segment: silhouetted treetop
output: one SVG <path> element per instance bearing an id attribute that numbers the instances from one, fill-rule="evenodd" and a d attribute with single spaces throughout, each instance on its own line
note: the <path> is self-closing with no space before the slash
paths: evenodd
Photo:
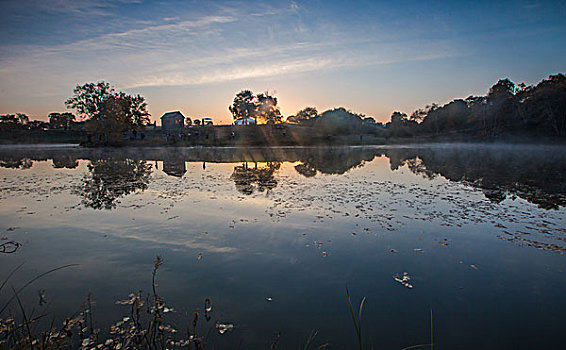
<path id="1" fill-rule="evenodd" d="M 463 134 L 471 136 L 488 137 L 497 137 L 505 135 L 520 135 L 566 137 L 566 76 L 561 73 L 556 75 L 552 75 L 535 86 L 529 86 L 523 83 L 517 85 L 507 78 L 501 79 L 489 89 L 486 96 L 470 96 L 464 100 L 456 99 L 443 106 L 433 104 L 422 109 L 415 110 L 409 119 L 419 123 L 417 128 L 413 125 L 400 123 L 393 120 L 388 126 L 391 136 L 432 135 L 440 135 Z"/>
<path id="2" fill-rule="evenodd" d="M 119 133 L 132 129 L 137 129 L 146 125 L 149 121 L 150 114 L 147 110 L 147 104 L 144 97 L 138 95 L 132 96 L 122 92 L 118 92 L 106 82 L 101 81 L 97 83 L 87 83 L 81 86 L 77 85 L 73 92 L 75 94 L 65 102 L 67 108 L 74 109 L 78 112 L 79 116 L 87 121 L 86 127 L 89 132 L 99 135 L 100 141 L 105 142 L 111 141 L 119 137 Z"/>
<path id="3" fill-rule="evenodd" d="M 266 123 L 280 123 L 282 118 L 281 113 L 277 104 L 278 103 L 277 98 L 271 95 L 267 92 L 261 93 L 254 95 L 252 91 L 248 90 L 243 90 L 235 96 L 232 105 L 228 106 L 234 120 L 251 118 L 255 120 L 256 124 L 260 121 Z"/>

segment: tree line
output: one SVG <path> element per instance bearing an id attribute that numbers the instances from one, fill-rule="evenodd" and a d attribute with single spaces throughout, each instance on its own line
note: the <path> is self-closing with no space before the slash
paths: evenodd
<path id="1" fill-rule="evenodd" d="M 506 136 L 535 136 L 566 137 L 566 76 L 560 73 L 543 80 L 536 85 L 516 84 L 508 79 L 501 79 L 491 87 L 486 96 L 470 96 L 465 99 L 456 99 L 442 106 L 435 103 L 414 111 L 411 115 L 398 111 L 393 112 L 387 124 L 376 123 L 374 118 L 355 113 L 341 107 L 319 114 L 315 107 L 308 107 L 287 118 L 287 122 L 345 132 L 353 132 L 376 130 L 386 137 L 406 138 L 416 136 L 450 136 L 463 135 L 485 139 Z"/>
<path id="2" fill-rule="evenodd" d="M 436 136 L 462 134 L 485 138 L 496 138 L 502 136 L 541 136 L 566 137 L 566 77 L 563 73 L 552 75 L 535 85 L 527 85 L 523 83 L 517 85 L 508 79 L 501 79 L 491 87 L 486 96 L 470 96 L 465 99 L 456 99 L 442 106 L 435 104 L 430 105 L 415 111 L 409 116 L 401 112 L 394 112 L 387 126 L 390 135 L 402 137 L 413 136 Z"/>
<path id="3" fill-rule="evenodd" d="M 147 110 L 147 104 L 144 97 L 140 95 L 132 96 L 120 91 L 116 91 L 109 83 L 103 81 L 96 83 L 87 83 L 83 85 L 77 85 L 73 91 L 73 96 L 66 100 L 65 104 L 68 109 L 74 109 L 77 113 L 79 118 L 84 121 L 84 127 L 89 134 L 98 136 L 99 142 L 110 142 L 119 138 L 119 134 L 125 131 L 142 129 L 149 121 L 150 114 Z M 53 112 L 48 115 L 49 122 L 35 121 L 30 121 L 28 116 L 23 113 L 0 115 L 0 130 L 66 129 L 72 129 L 77 120 L 75 114 L 68 112 Z"/>
<path id="4" fill-rule="evenodd" d="M 313 128 L 320 132 L 333 134 L 374 133 L 387 137 L 437 136 L 464 135 L 481 138 L 495 138 L 508 135 L 566 137 L 566 76 L 560 73 L 543 80 L 536 85 L 516 84 L 508 79 L 501 79 L 489 89 L 485 96 L 470 96 L 465 99 L 456 99 L 442 106 L 435 103 L 414 111 L 411 115 L 396 110 L 386 124 L 376 122 L 374 118 L 350 111 L 342 107 L 332 109 L 319 114 L 315 107 L 307 107 L 284 119 L 278 105 L 278 99 L 268 92 L 256 94 L 249 90 L 243 90 L 237 93 L 232 103 L 228 108 L 235 120 L 242 120 L 245 125 L 251 118 L 255 124 L 263 123 L 272 124 L 285 122 Z M 98 138 L 97 142 L 107 143 L 120 137 L 122 132 L 142 129 L 149 121 L 150 116 L 144 96 L 130 95 L 114 89 L 109 83 L 102 81 L 76 86 L 71 97 L 65 103 L 67 108 L 75 111 L 80 119 L 84 121 L 84 127 L 88 133 Z M 30 121 L 28 116 L 23 113 L 0 115 L 0 130 L 53 128 L 58 129 L 70 129 L 77 121 L 77 117 L 71 112 L 49 114 L 49 123 L 38 121 Z"/>

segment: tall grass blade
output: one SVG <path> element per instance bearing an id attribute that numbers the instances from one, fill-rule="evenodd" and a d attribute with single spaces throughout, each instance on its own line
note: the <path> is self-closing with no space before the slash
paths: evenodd
<path id="1" fill-rule="evenodd" d="M 433 350 L 434 346 L 433 333 L 433 311 L 431 306 L 430 311 L 430 340 L 431 338 L 430 342 L 431 350 Z"/>
<path id="2" fill-rule="evenodd" d="M 434 343 L 433 340 L 433 312 L 431 307 L 430 310 L 430 343 L 428 344 L 422 344 L 414 345 L 400 349 L 403 350 L 407 350 L 419 348 L 422 348 L 430 346 L 431 350 L 433 350 Z"/>
<path id="3" fill-rule="evenodd" d="M 14 273 L 24 265 L 24 263 L 22 263 L 14 269 L 5 279 L 0 287 L 0 291 L 2 290 L 5 285 Z"/>
<path id="4" fill-rule="evenodd" d="M 29 322 L 26 316 L 25 311 L 22 304 L 20 299 L 15 289 L 13 287 L 12 289 L 14 293 L 14 296 L 17 300 L 19 306 L 22 313 L 23 320 L 27 331 L 29 343 L 30 343 L 30 349 L 33 349 L 33 337 L 29 326 Z"/>
<path id="5" fill-rule="evenodd" d="M 362 346 L 361 325 L 361 319 L 363 306 L 365 301 L 365 296 L 362 300 L 360 304 L 358 316 L 358 320 L 356 320 L 356 319 L 353 308 L 350 295 L 348 288 L 346 288 L 349 306 L 350 313 L 353 321 L 356 333 L 358 339 L 359 349 L 362 350 Z"/>
<path id="6" fill-rule="evenodd" d="M 313 330 L 309 336 L 305 345 L 303 349 L 304 350 L 308 350 L 310 347 L 315 338 L 319 331 Z M 319 350 L 327 348 L 329 344 L 327 343 L 326 343 L 317 347 L 316 350 Z"/>
<path id="7" fill-rule="evenodd" d="M 423 347 L 427 347 L 433 344 L 417 344 L 419 345 L 414 345 L 407 347 L 406 347 L 400 350 L 407 350 L 419 348 Z"/>
<path id="8" fill-rule="evenodd" d="M 316 330 L 312 330 L 311 333 L 307 339 L 307 340 L 303 349 L 304 350 L 308 350 L 312 342 L 318 333 Z"/>
<path id="9" fill-rule="evenodd" d="M 67 264 L 69 265 L 64 265 L 50 270 L 37 276 L 29 281 L 17 291 L 17 294 L 21 293 L 25 288 L 37 280 L 47 275 L 56 271 L 70 267 L 78 266 L 78 264 Z M 11 297 L 0 311 L 0 314 L 2 314 L 16 296 L 17 295 L 15 295 Z"/>

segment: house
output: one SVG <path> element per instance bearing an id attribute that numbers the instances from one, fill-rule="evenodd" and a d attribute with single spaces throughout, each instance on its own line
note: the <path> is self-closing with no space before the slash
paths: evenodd
<path id="1" fill-rule="evenodd" d="M 164 114 L 161 118 L 161 125 L 163 130 L 179 129 L 184 128 L 185 124 L 185 118 L 181 112 L 179 111 L 176 111 L 172 112 L 168 112 Z"/>
<path id="2" fill-rule="evenodd" d="M 255 119 L 251 118 L 239 118 L 234 121 L 234 125 L 250 125 L 254 124 L 255 126 L 256 122 Z"/>

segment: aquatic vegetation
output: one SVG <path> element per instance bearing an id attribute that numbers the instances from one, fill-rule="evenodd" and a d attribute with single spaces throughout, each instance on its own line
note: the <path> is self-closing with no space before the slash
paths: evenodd
<path id="1" fill-rule="evenodd" d="M 129 308 L 129 315 L 112 324 L 106 337 L 101 337 L 101 330 L 96 328 L 94 323 L 92 294 L 90 292 L 77 315 L 66 318 L 62 325 L 58 327 L 52 322 L 37 332 L 37 325 L 41 326 L 40 321 L 48 316 L 44 313 L 38 316 L 26 313 L 25 308 L 19 297 L 19 293 L 33 282 L 51 273 L 71 266 L 63 266 L 49 271 L 40 275 L 22 287 L 18 291 L 14 290 L 14 298 L 18 303 L 21 314 L 17 321 L 15 316 L 0 317 L 0 348 L 41 349 L 57 349 L 70 347 L 84 349 L 169 349 L 180 347 L 203 349 L 205 343 L 204 336 L 197 334 L 197 325 L 200 312 L 197 308 L 193 315 L 192 328 L 187 326 L 185 336 L 179 336 L 179 330 L 165 322 L 165 314 L 175 312 L 173 308 L 166 306 L 164 299 L 157 293 L 156 284 L 157 271 L 163 265 L 163 259 L 158 255 L 154 262 L 154 267 L 152 273 L 152 294 L 146 294 L 145 299 L 141 290 L 136 293 L 131 293 L 127 299 L 116 301 L 116 305 L 122 305 Z M 216 323 L 216 327 L 221 334 L 234 328 L 234 324 L 226 324 Z M 204 308 L 207 322 L 211 320 L 210 314 L 212 310 L 211 301 L 207 297 Z M 12 300 L 11 298 L 0 312 L 0 316 Z M 0 292 L 11 276 L 8 275 L 1 287 Z"/>

